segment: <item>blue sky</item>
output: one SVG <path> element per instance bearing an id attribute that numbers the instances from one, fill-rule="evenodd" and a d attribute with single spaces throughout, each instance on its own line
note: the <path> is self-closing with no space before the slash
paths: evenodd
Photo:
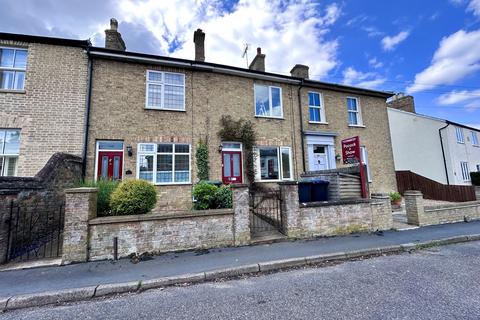
<path id="1" fill-rule="evenodd" d="M 107 0 L 103 1 L 89 0 L 3 0 L 0 15 L 0 31 L 75 38 L 90 38 L 96 45 L 103 46 L 104 32 L 111 17 L 116 17 L 129 51 L 137 51 L 193 59 L 193 31 L 201 27 L 206 33 L 206 61 L 245 67 L 247 63 L 241 56 L 245 43 L 249 43 L 249 60 L 253 57 L 257 46 L 266 54 L 266 71 L 288 74 L 295 63 L 310 65 L 311 78 L 333 82 L 413 94 L 418 112 L 480 127 L 480 0 L 408 0 L 398 1 L 364 0 L 323 1 L 301 0 L 241 0 L 231 1 L 209 0 Z"/>

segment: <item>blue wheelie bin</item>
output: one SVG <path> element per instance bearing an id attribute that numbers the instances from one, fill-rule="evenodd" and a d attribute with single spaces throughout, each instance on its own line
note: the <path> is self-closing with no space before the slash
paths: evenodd
<path id="1" fill-rule="evenodd" d="M 298 183 L 299 202 L 302 203 L 312 202 L 312 182 L 310 181 L 302 181 Z"/>
<path id="2" fill-rule="evenodd" d="M 329 181 L 327 181 L 319 179 L 315 179 L 311 181 L 311 201 L 313 202 L 328 201 L 328 189 Z"/>

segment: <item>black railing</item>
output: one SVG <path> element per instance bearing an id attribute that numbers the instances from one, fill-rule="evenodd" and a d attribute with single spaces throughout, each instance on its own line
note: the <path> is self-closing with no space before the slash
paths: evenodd
<path id="1" fill-rule="evenodd" d="M 273 191 L 252 192 L 250 195 L 251 203 L 251 219 L 250 226 L 252 234 L 256 234 L 275 230 L 283 233 L 283 223 L 281 209 L 281 195 L 280 191 L 273 190 Z"/>
<path id="2" fill-rule="evenodd" d="M 36 204 L 31 206 L 11 201 L 8 224 L 9 228 L 8 238 L 7 261 L 22 261 L 57 257 L 61 255 L 63 236 L 64 214 L 64 204 L 57 205 L 53 206 L 41 205 Z"/>

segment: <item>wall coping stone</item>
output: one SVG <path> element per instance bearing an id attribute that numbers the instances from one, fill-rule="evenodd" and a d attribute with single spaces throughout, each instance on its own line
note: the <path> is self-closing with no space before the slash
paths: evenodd
<path id="1" fill-rule="evenodd" d="M 248 186 L 248 184 L 230 184 L 230 188 L 247 188 Z"/>
<path id="2" fill-rule="evenodd" d="M 198 218 L 211 216 L 230 215 L 234 214 L 234 209 L 212 209 L 214 210 L 183 211 L 179 211 L 172 214 L 167 215 L 163 214 L 153 214 L 131 215 L 119 216 L 101 217 L 93 219 L 89 221 L 89 225 L 95 225 L 110 224 L 121 223 L 138 222 L 145 221 L 164 220 L 177 219 Z"/>
<path id="3" fill-rule="evenodd" d="M 406 190 L 404 193 L 404 195 L 422 195 L 421 191 L 415 190 Z"/>
<path id="4" fill-rule="evenodd" d="M 73 188 L 65 189 L 65 193 L 96 193 L 98 192 L 98 188 L 85 187 L 82 187 L 78 188 Z"/>
<path id="5" fill-rule="evenodd" d="M 425 206 L 424 209 L 425 212 L 430 212 L 446 210 L 457 209 L 467 208 L 480 206 L 480 201 L 471 201 L 467 202 L 463 202 L 460 204 L 447 204 L 436 206 Z"/>
<path id="6" fill-rule="evenodd" d="M 298 183 L 298 181 L 282 181 L 277 183 L 280 185 L 297 185 Z"/>
<path id="7" fill-rule="evenodd" d="M 344 200 L 332 201 L 317 202 L 301 203 L 299 204 L 300 208 L 319 207 L 333 206 L 346 205 L 351 205 L 367 203 L 371 203 L 373 202 L 369 199 L 342 199 Z M 382 202 L 377 202 L 380 203 Z"/>

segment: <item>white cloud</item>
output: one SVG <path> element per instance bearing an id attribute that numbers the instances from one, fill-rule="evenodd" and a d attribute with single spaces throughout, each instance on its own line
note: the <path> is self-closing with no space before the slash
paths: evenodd
<path id="1" fill-rule="evenodd" d="M 480 99 L 480 89 L 476 89 L 478 90 L 470 90 L 455 91 L 455 90 L 449 93 L 440 95 L 437 100 L 437 102 L 441 105 L 453 105 L 477 99 L 477 100 Z"/>
<path id="2" fill-rule="evenodd" d="M 367 35 L 372 38 L 375 37 L 383 36 L 385 33 L 379 30 L 375 27 L 371 26 L 364 26 L 366 27 L 362 27 L 362 31 L 363 29 L 366 33 L 367 31 Z"/>
<path id="3" fill-rule="evenodd" d="M 262 47 L 262 52 L 266 54 L 266 71 L 288 73 L 293 66 L 298 63 L 309 65 L 311 74 L 321 78 L 337 65 L 337 41 L 324 39 L 331 25 L 335 23 L 341 14 L 340 6 L 333 4 L 323 7 L 313 0 L 302 0 L 285 2 L 281 0 L 241 0 L 230 10 L 224 9 L 220 1 L 210 0 L 161 1 L 149 0 L 138 2 L 123 0 L 119 3 L 120 12 L 119 21 L 124 20 L 130 23 L 141 23 L 154 34 L 159 43 L 161 52 L 166 53 L 170 51 L 171 56 L 192 59 L 194 54 L 193 33 L 199 27 L 206 33 L 205 48 L 206 61 L 242 67 L 246 67 L 246 62 L 241 57 L 244 43 L 250 43 L 249 59 L 252 60 L 256 47 Z M 171 45 L 174 41 L 179 45 L 172 50 Z"/>
<path id="4" fill-rule="evenodd" d="M 437 50 L 434 54 L 433 58 L 429 67 L 416 74 L 414 83 L 406 89 L 409 94 L 433 88 L 439 85 L 453 84 L 459 80 L 480 70 L 480 30 L 468 32 L 468 31 L 461 30 L 442 39 Z"/>
<path id="5" fill-rule="evenodd" d="M 470 124 L 466 124 L 466 125 L 480 130 L 480 123 L 468 123 Z"/>
<path id="6" fill-rule="evenodd" d="M 384 64 L 382 62 L 378 61 L 376 57 L 370 58 L 368 62 L 370 66 L 376 69 L 383 67 Z"/>
<path id="7" fill-rule="evenodd" d="M 471 11 L 475 16 L 480 17 L 480 0 L 471 0 L 467 8 L 467 11 Z"/>
<path id="8" fill-rule="evenodd" d="M 383 38 L 381 42 L 382 46 L 385 51 L 389 51 L 394 50 L 396 46 L 405 40 L 406 40 L 409 35 L 409 31 L 402 31 L 397 34 L 398 35 L 392 36 L 387 36 Z"/>
<path id="9" fill-rule="evenodd" d="M 343 71 L 343 84 L 361 87 L 374 89 L 383 84 L 386 80 L 385 78 L 374 72 L 363 72 L 355 70 L 353 67 L 349 67 Z"/>

